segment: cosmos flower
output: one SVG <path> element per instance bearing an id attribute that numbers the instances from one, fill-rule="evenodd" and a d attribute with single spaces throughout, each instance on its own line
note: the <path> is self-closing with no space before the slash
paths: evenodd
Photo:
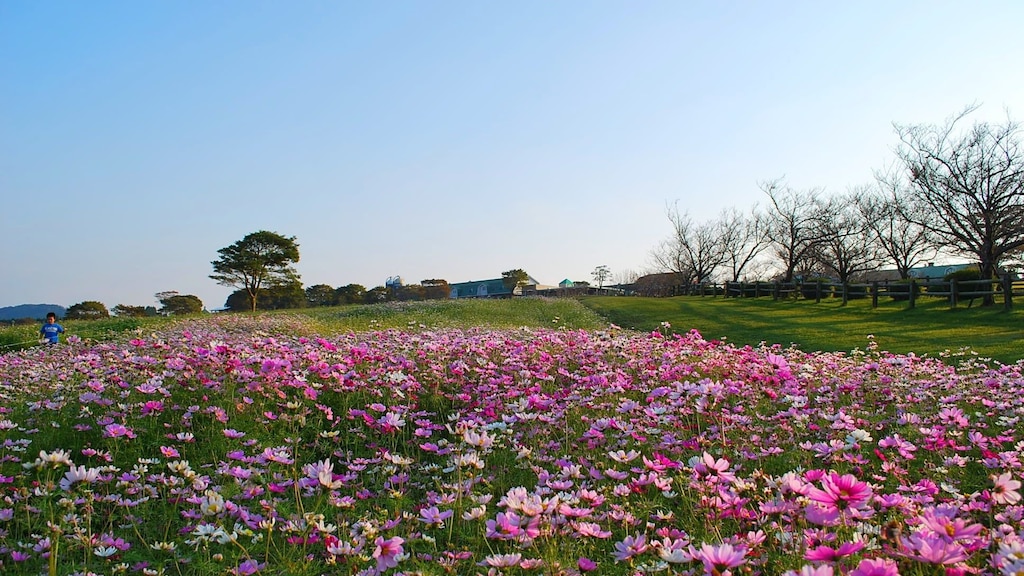
<path id="1" fill-rule="evenodd" d="M 374 541 L 374 549 L 372 556 L 376 562 L 376 567 L 378 572 L 383 572 L 388 569 L 396 567 L 402 558 L 404 552 L 403 545 L 405 541 L 403 538 L 396 536 L 386 539 L 379 536 Z"/>
<path id="2" fill-rule="evenodd" d="M 1020 481 L 1013 479 L 1011 472 L 1006 472 L 997 476 L 992 476 L 994 486 L 991 492 L 991 500 L 997 504 L 1016 505 L 1021 501 L 1021 496 L 1018 491 L 1022 485 Z"/>

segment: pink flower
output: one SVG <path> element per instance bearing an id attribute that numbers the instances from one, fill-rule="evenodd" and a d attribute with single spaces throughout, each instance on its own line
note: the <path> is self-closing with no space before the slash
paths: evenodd
<path id="1" fill-rule="evenodd" d="M 784 572 L 782 576 L 833 576 L 834 572 L 832 566 L 825 564 L 827 565 L 816 566 L 806 565 L 801 568 L 799 572 L 791 570 Z"/>
<path id="2" fill-rule="evenodd" d="M 608 538 L 613 534 L 609 531 L 603 530 L 599 524 L 587 522 L 579 522 L 571 524 L 581 536 L 592 537 L 601 539 Z"/>
<path id="3" fill-rule="evenodd" d="M 453 515 L 453 511 L 451 510 L 440 511 L 436 506 L 429 507 L 420 511 L 420 520 L 430 526 L 443 526 L 445 520 Z"/>
<path id="4" fill-rule="evenodd" d="M 922 526 L 937 537 L 948 542 L 965 540 L 970 541 L 975 541 L 983 528 L 981 524 L 975 523 L 969 524 L 962 519 L 955 516 L 957 511 L 955 508 L 929 508 L 922 513 Z"/>
<path id="5" fill-rule="evenodd" d="M 864 547 L 864 542 L 847 542 L 840 545 L 838 549 L 834 549 L 830 547 L 822 545 L 808 550 L 805 554 L 805 559 L 814 562 L 834 562 L 859 551 Z"/>
<path id="6" fill-rule="evenodd" d="M 724 481 L 731 482 L 735 480 L 735 475 L 729 472 L 730 463 L 723 458 L 716 459 L 711 454 L 704 452 L 701 458 L 693 463 L 694 471 L 701 475 L 716 476 Z"/>
<path id="7" fill-rule="evenodd" d="M 131 438 L 135 438 L 135 433 L 129 428 L 123 425 L 115 423 L 104 426 L 104 436 L 110 438 L 124 437 Z"/>
<path id="8" fill-rule="evenodd" d="M 376 561 L 376 567 L 378 572 L 383 572 L 398 565 L 400 557 L 404 551 L 403 547 L 404 539 L 396 536 L 385 540 L 381 537 L 377 537 L 374 542 L 375 546 L 372 556 Z"/>
<path id="9" fill-rule="evenodd" d="M 613 555 L 616 561 L 622 561 L 627 560 L 645 552 L 647 548 L 646 536 L 638 534 L 634 536 L 626 536 L 623 541 L 614 543 L 615 551 Z"/>
<path id="10" fill-rule="evenodd" d="M 899 576 L 898 568 L 894 561 L 884 558 L 878 559 L 865 559 L 861 561 L 849 576 Z"/>
<path id="11" fill-rule="evenodd" d="M 1020 481 L 1012 479 L 1011 473 L 1007 472 L 997 476 L 992 476 L 995 485 L 991 492 L 991 498 L 994 503 L 1001 504 L 1015 505 L 1021 501 L 1021 495 L 1017 490 L 1021 488 L 1022 484 Z"/>
<path id="12" fill-rule="evenodd" d="M 712 545 L 704 543 L 699 551 L 692 551 L 691 553 L 694 559 L 703 562 L 706 572 L 710 574 L 717 574 L 724 576 L 731 573 L 730 568 L 740 566 L 746 562 L 745 558 L 746 552 L 744 548 L 734 548 L 730 543 L 725 543 L 718 545 Z"/>
<path id="13" fill-rule="evenodd" d="M 904 556 L 927 563 L 938 564 L 953 564 L 967 560 L 967 554 L 963 546 L 955 542 L 948 542 L 936 535 L 918 533 L 901 539 L 900 544 L 901 552 Z"/>
<path id="14" fill-rule="evenodd" d="M 597 568 L 597 564 L 593 561 L 585 557 L 580 557 L 578 560 L 577 565 L 581 572 L 587 572 L 595 570 Z"/>

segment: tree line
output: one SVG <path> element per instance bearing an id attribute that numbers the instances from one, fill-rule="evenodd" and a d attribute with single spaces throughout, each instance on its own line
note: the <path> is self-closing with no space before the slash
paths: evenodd
<path id="1" fill-rule="evenodd" d="M 913 269 L 943 254 L 965 258 L 977 263 L 982 279 L 993 279 L 1006 267 L 1019 264 L 1024 245 L 1024 165 L 1019 124 L 1009 118 L 1003 123 L 976 122 L 967 128 L 963 125 L 978 106 L 970 106 L 940 125 L 893 125 L 900 142 L 895 151 L 896 159 L 890 167 L 875 171 L 874 181 L 835 195 L 826 195 L 822 188 L 794 189 L 781 178 L 758 183 L 767 201 L 763 209 L 755 206 L 745 213 L 732 209 L 723 210 L 717 218 L 697 223 L 676 203 L 666 209 L 673 233 L 651 252 L 656 268 L 677 274 L 688 284 L 765 279 L 774 272 L 773 279 L 791 283 L 795 278 L 830 277 L 844 284 L 867 272 L 891 265 L 906 280 Z"/>

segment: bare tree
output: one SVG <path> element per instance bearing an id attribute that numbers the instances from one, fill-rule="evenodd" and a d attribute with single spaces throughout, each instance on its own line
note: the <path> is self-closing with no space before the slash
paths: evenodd
<path id="1" fill-rule="evenodd" d="M 624 285 L 633 284 L 642 274 L 632 269 L 618 271 L 614 276 L 614 280 L 617 284 Z"/>
<path id="2" fill-rule="evenodd" d="M 667 209 L 667 215 L 673 226 L 673 234 L 660 245 L 653 253 L 655 262 L 662 268 L 681 275 L 685 279 L 698 284 L 710 281 L 716 270 L 726 261 L 718 226 L 714 222 L 694 224 L 687 212 L 680 212 L 677 203 Z"/>
<path id="3" fill-rule="evenodd" d="M 717 222 L 724 255 L 724 263 L 730 270 L 731 280 L 735 282 L 740 280 L 743 273 L 769 245 L 767 221 L 764 216 L 754 208 L 749 215 L 744 215 L 734 208 L 730 208 L 722 211 Z"/>
<path id="4" fill-rule="evenodd" d="M 831 198 L 821 204 L 818 213 L 818 229 L 820 236 L 812 251 L 814 259 L 842 283 L 848 283 L 854 275 L 876 268 L 878 263 L 878 252 L 877 243 L 870 233 L 866 220 L 857 206 L 857 192 L 853 191 L 845 195 Z"/>
<path id="5" fill-rule="evenodd" d="M 873 238 L 877 242 L 885 260 L 894 264 L 902 280 L 910 278 L 910 270 L 934 257 L 936 251 L 930 230 L 919 223 L 923 221 L 922 206 L 909 195 L 906 183 L 900 176 L 891 172 L 879 172 L 876 176 L 876 186 L 862 188 L 856 196 L 856 203 Z"/>
<path id="6" fill-rule="evenodd" d="M 941 125 L 893 125 L 901 141 L 897 154 L 907 170 L 911 193 L 929 210 L 915 222 L 932 232 L 940 245 L 956 253 L 976 258 L 983 278 L 994 278 L 1001 262 L 1024 248 L 1024 158 L 1021 147 L 1019 124 L 1009 119 L 1003 124 L 976 123 L 966 131 L 960 131 L 961 122 L 978 107 L 970 106 Z M 986 303 L 991 303 L 991 297 L 986 297 Z"/>
<path id="7" fill-rule="evenodd" d="M 784 282 L 791 282 L 797 269 L 803 265 L 821 239 L 821 233 L 818 227 L 818 216 L 820 189 L 812 189 L 805 191 L 794 190 L 777 179 L 761 183 L 760 187 L 771 200 L 766 214 L 768 231 L 775 255 L 781 264 Z"/>

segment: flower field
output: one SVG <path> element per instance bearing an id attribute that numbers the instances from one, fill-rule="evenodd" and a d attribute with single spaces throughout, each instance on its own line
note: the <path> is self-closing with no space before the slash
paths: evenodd
<path id="1" fill-rule="evenodd" d="M 4 574 L 282 574 L 545 574 L 844 575 L 1024 574 L 1024 507 L 1021 502 L 1024 398 L 1022 367 L 965 359 L 959 364 L 877 350 L 869 339 L 865 349 L 845 354 L 810 354 L 776 347 L 742 348 L 688 334 L 558 329 L 395 329 L 316 336 L 292 316 L 226 316 L 171 324 L 153 333 L 98 344 L 80 341 L 0 355 L 0 571 Z"/>

